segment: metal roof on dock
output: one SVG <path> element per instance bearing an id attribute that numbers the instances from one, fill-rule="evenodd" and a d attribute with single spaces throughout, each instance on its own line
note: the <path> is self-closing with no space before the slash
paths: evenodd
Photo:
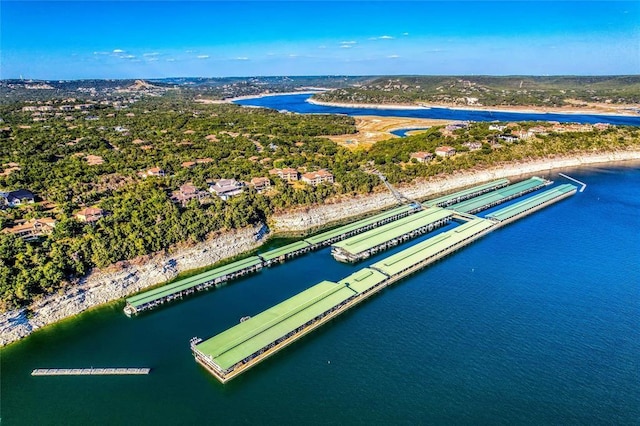
<path id="1" fill-rule="evenodd" d="M 339 281 L 338 284 L 344 285 L 359 293 L 362 293 L 374 287 L 378 284 L 387 279 L 387 276 L 380 272 L 369 268 L 364 268 Z"/>
<path id="2" fill-rule="evenodd" d="M 333 247 L 337 247 L 352 254 L 357 254 L 368 250 L 420 228 L 452 216 L 454 212 L 437 207 L 432 207 L 409 216 L 370 230 L 342 241 L 332 244 Z"/>
<path id="3" fill-rule="evenodd" d="M 341 235 L 372 224 L 399 214 L 406 213 L 416 208 L 414 205 L 404 205 L 375 215 L 325 232 L 306 238 L 304 240 L 312 244 L 318 244 Z"/>
<path id="4" fill-rule="evenodd" d="M 127 303 L 135 307 L 138 307 L 150 302 L 169 296 L 173 294 L 224 276 L 230 274 L 237 272 L 243 269 L 255 266 L 261 264 L 262 260 L 256 256 L 252 256 L 193 276 L 150 290 L 126 299 Z"/>
<path id="5" fill-rule="evenodd" d="M 298 328 L 319 315 L 338 305 L 357 293 L 343 285 L 328 281 L 324 281 L 316 285 L 209 339 L 196 345 L 196 349 L 207 356 L 220 367 L 225 370 Z"/>
<path id="6" fill-rule="evenodd" d="M 460 198 L 466 198 L 473 194 L 477 192 L 482 192 L 508 185 L 509 181 L 510 180 L 502 178 L 491 182 L 476 186 L 460 191 L 440 197 L 430 200 L 425 201 L 423 204 L 426 206 L 434 206 L 438 205 L 442 203 L 448 204 Z"/>
<path id="7" fill-rule="evenodd" d="M 456 244 L 471 236 L 488 229 L 494 225 L 491 221 L 479 218 L 468 222 L 453 229 L 442 233 L 417 244 L 406 249 L 370 266 L 390 276 L 395 275 L 403 271 Z"/>
<path id="8" fill-rule="evenodd" d="M 461 212 L 468 213 L 476 211 L 486 205 L 508 199 L 521 192 L 533 190 L 534 188 L 544 186 L 548 181 L 538 177 L 533 177 L 531 178 L 496 190 L 461 202 L 448 207 L 449 209 Z"/>
<path id="9" fill-rule="evenodd" d="M 299 241 L 271 250 L 267 252 L 258 254 L 261 258 L 267 261 L 278 258 L 302 249 L 309 247 L 311 245 L 305 241 Z"/>
<path id="10" fill-rule="evenodd" d="M 562 184 L 536 195 L 529 197 L 526 199 L 496 211 L 486 216 L 486 217 L 502 221 L 509 219 L 537 206 L 538 206 L 565 194 L 576 191 L 577 187 L 570 184 Z"/>

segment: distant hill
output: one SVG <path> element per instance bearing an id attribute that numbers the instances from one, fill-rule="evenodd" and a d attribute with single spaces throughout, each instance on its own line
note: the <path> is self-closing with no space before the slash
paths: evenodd
<path id="1" fill-rule="evenodd" d="M 547 77 L 527 76 L 395 76 L 377 78 L 372 81 L 354 87 L 336 90 L 314 96 L 318 100 L 332 102 L 385 104 L 386 103 L 405 103 L 409 104 L 422 102 L 447 105 L 488 106 L 534 106 L 557 107 L 587 103 L 640 104 L 640 76 L 553 76 Z"/>

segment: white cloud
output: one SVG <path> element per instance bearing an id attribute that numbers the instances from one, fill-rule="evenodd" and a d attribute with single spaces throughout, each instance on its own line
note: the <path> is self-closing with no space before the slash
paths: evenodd
<path id="1" fill-rule="evenodd" d="M 239 57 L 233 58 L 236 60 L 241 61 L 245 61 L 249 60 L 249 57 L 241 56 L 243 57 Z"/>
<path id="2" fill-rule="evenodd" d="M 112 52 L 117 54 L 122 53 L 126 52 L 125 51 L 121 49 L 114 49 Z"/>
<path id="3" fill-rule="evenodd" d="M 393 54 L 394 55 L 390 55 L 386 57 L 389 58 L 393 59 L 401 57 L 399 55 Z"/>
<path id="4" fill-rule="evenodd" d="M 174 58 L 167 58 L 166 61 L 169 62 L 174 62 L 177 60 Z"/>
<path id="5" fill-rule="evenodd" d="M 297 54 L 292 54 L 294 53 L 290 54 L 289 53 L 289 57 L 294 58 L 300 56 Z"/>
<path id="6" fill-rule="evenodd" d="M 406 36 L 410 35 L 409 34 L 408 32 L 405 32 L 401 35 Z"/>
<path id="7" fill-rule="evenodd" d="M 321 45 L 317 47 L 319 48 L 317 49 L 326 49 L 326 45 Z"/>
<path id="8" fill-rule="evenodd" d="M 207 55 L 199 55 L 198 54 L 197 59 L 207 59 L 211 56 Z"/>
<path id="9" fill-rule="evenodd" d="M 121 58 L 126 59 L 134 59 L 137 57 L 134 55 L 124 55 L 122 56 L 121 57 Z"/>
<path id="10" fill-rule="evenodd" d="M 345 45 L 353 45 L 358 43 L 355 41 L 341 41 L 340 44 Z"/>
<path id="11" fill-rule="evenodd" d="M 370 40 L 390 40 L 395 38 L 392 36 L 387 35 L 383 35 L 378 37 L 372 37 L 368 39 Z"/>
<path id="12" fill-rule="evenodd" d="M 342 45 L 339 47 L 344 48 L 350 48 L 353 46 L 351 45 Z"/>
<path id="13" fill-rule="evenodd" d="M 143 56 L 146 57 L 152 57 L 160 55 L 160 53 L 156 52 L 153 52 L 149 53 L 144 53 Z"/>
<path id="14" fill-rule="evenodd" d="M 108 55 L 109 53 L 110 52 L 99 51 L 95 51 L 94 50 L 93 55 Z"/>

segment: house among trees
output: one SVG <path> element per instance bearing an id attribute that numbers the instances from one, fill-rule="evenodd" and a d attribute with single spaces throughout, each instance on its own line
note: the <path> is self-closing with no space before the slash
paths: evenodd
<path id="1" fill-rule="evenodd" d="M 474 151 L 479 150 L 482 148 L 482 143 L 474 141 L 472 142 L 467 142 L 463 143 L 463 146 L 467 147 L 470 151 Z"/>
<path id="2" fill-rule="evenodd" d="M 209 191 L 225 201 L 234 196 L 238 195 L 242 193 L 244 189 L 243 183 L 239 182 L 234 179 L 218 179 L 214 184 L 210 186 Z"/>
<path id="3" fill-rule="evenodd" d="M 193 185 L 188 183 L 186 183 L 180 186 L 178 191 L 174 191 L 171 197 L 172 201 L 179 203 L 184 207 L 190 200 L 195 199 L 201 201 L 209 196 L 207 192 L 199 189 Z"/>
<path id="4" fill-rule="evenodd" d="M 453 131 L 461 129 L 467 129 L 469 126 L 470 122 L 468 121 L 464 121 L 460 122 L 455 122 L 450 124 L 445 127 L 445 129 L 449 131 Z"/>
<path id="5" fill-rule="evenodd" d="M 7 192 L 0 192 L 0 197 L 4 198 L 7 205 L 11 207 L 16 207 L 20 205 L 31 203 L 35 203 L 35 198 L 34 194 L 30 191 L 23 189 L 18 189 L 18 190 Z"/>
<path id="6" fill-rule="evenodd" d="M 309 172 L 302 175 L 302 181 L 311 185 L 315 186 L 321 183 L 325 182 L 332 183 L 334 182 L 334 178 L 333 174 L 326 170 L 322 169 L 314 172 Z"/>
<path id="7" fill-rule="evenodd" d="M 416 159 L 416 161 L 420 163 L 424 163 L 428 162 L 433 159 L 433 154 L 428 152 L 415 152 L 410 155 L 411 160 L 412 159 Z"/>
<path id="8" fill-rule="evenodd" d="M 105 213 L 103 209 L 94 207 L 89 207 L 84 209 L 83 209 L 76 213 L 75 216 L 79 221 L 89 223 L 94 223 L 105 216 Z"/>
<path id="9" fill-rule="evenodd" d="M 441 146 L 437 148 L 436 147 L 435 153 L 437 156 L 444 157 L 450 157 L 456 154 L 456 149 L 450 146 Z"/>
<path id="10" fill-rule="evenodd" d="M 512 143 L 518 141 L 518 137 L 514 135 L 506 134 L 505 134 L 498 136 L 498 138 L 503 141 L 508 143 Z"/>
<path id="11" fill-rule="evenodd" d="M 299 173 L 296 169 L 290 168 L 284 168 L 282 169 L 276 168 L 269 171 L 269 175 L 275 175 L 286 181 L 297 181 L 299 178 Z"/>
<path id="12" fill-rule="evenodd" d="M 1 231 L 4 233 L 11 234 L 23 239 L 23 240 L 28 241 L 34 240 L 44 235 L 47 235 L 51 233 L 55 227 L 56 221 L 51 218 L 42 218 L 40 219 L 32 219 L 10 228 L 6 228 Z"/>
<path id="13" fill-rule="evenodd" d="M 164 177 L 166 172 L 162 169 L 158 167 L 154 167 L 144 171 L 138 172 L 138 174 L 142 177 L 147 177 L 151 176 Z"/>
<path id="14" fill-rule="evenodd" d="M 253 177 L 250 182 L 252 186 L 256 189 L 256 191 L 260 193 L 270 189 L 271 185 L 270 179 L 266 177 Z"/>

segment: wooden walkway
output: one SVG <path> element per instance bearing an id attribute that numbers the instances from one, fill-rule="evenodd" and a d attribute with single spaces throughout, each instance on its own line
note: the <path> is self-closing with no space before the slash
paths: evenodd
<path id="1" fill-rule="evenodd" d="M 72 368 L 62 369 L 57 369 L 36 369 L 32 371 L 31 376 L 62 376 L 89 375 L 146 375 L 150 373 L 151 368 L 84 368 L 76 369 Z"/>

